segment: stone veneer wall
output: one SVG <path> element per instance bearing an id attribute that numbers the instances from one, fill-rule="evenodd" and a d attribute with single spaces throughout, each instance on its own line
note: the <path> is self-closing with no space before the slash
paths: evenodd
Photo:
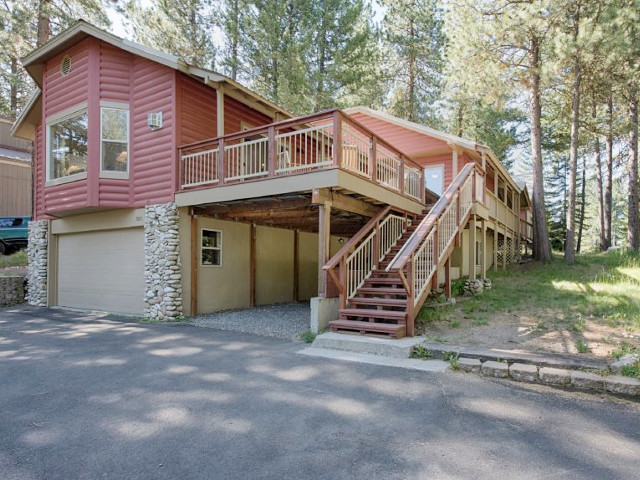
<path id="1" fill-rule="evenodd" d="M 175 203 L 147 206 L 145 210 L 144 233 L 145 274 L 145 284 L 144 315 L 149 318 L 160 319 L 179 317 L 183 315 L 182 300 L 181 265 L 179 253 L 179 216 L 178 209 Z"/>
<path id="2" fill-rule="evenodd" d="M 0 306 L 11 305 L 23 303 L 25 295 L 24 286 L 25 280 L 24 276 L 16 276 L 14 277 L 0 277 Z"/>
<path id="3" fill-rule="evenodd" d="M 29 221 L 28 234 L 28 247 L 27 251 L 28 257 L 27 290 L 26 300 L 29 304 L 35 306 L 47 306 L 47 280 L 48 258 L 48 238 L 49 220 Z"/>

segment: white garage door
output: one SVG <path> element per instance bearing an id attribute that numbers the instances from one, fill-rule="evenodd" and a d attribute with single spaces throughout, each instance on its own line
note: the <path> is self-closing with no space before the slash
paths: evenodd
<path id="1" fill-rule="evenodd" d="M 138 228 L 59 235 L 58 244 L 58 305 L 69 307 L 122 313 L 139 314 L 143 313 L 144 276 L 143 229 Z"/>

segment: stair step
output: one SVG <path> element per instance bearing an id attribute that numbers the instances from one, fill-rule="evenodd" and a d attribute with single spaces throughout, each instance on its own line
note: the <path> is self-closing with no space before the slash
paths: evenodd
<path id="1" fill-rule="evenodd" d="M 404 337 L 406 333 L 406 329 L 405 325 L 391 324 L 376 323 L 348 320 L 337 320 L 329 322 L 330 329 L 334 331 L 339 330 L 355 331 L 361 333 L 381 333 L 389 335 L 396 338 Z"/>
<path id="2" fill-rule="evenodd" d="M 358 295 L 367 295 L 365 294 L 374 295 L 386 295 L 407 296 L 407 291 L 403 288 L 395 288 L 373 287 L 362 287 L 357 290 Z"/>
<path id="3" fill-rule="evenodd" d="M 345 317 L 356 317 L 371 318 L 392 320 L 399 321 L 404 321 L 407 315 L 405 311 L 392 311 L 388 310 L 366 309 L 354 309 L 346 308 L 339 310 L 341 319 L 347 319 Z"/>
<path id="4" fill-rule="evenodd" d="M 406 308 L 406 299 L 391 298 L 371 297 L 354 297 L 349 300 L 349 303 L 353 305 L 368 306 L 376 306 L 397 307 Z"/>
<path id="5" fill-rule="evenodd" d="M 401 279 L 396 277 L 380 277 L 378 278 L 374 277 L 370 277 L 365 281 L 365 285 L 371 285 L 375 284 L 380 285 L 401 285 L 402 283 Z"/>

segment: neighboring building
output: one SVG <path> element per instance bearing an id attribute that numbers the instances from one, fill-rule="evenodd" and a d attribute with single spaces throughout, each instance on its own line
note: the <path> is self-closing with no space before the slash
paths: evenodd
<path id="1" fill-rule="evenodd" d="M 31 141 L 12 137 L 10 132 L 13 121 L 7 118 L 0 117 L 0 217 L 15 216 L 32 216 L 32 196 Z"/>
<path id="2" fill-rule="evenodd" d="M 441 283 L 449 291 L 451 279 L 461 275 L 484 276 L 489 266 L 505 265 L 516 257 L 520 243 L 519 188 L 487 147 L 366 109 L 333 110 L 299 118 L 227 77 L 189 65 L 177 58 L 116 37 L 81 21 L 23 59 L 25 67 L 40 88 L 13 128 L 14 135 L 35 140 L 35 218 L 30 235 L 41 240 L 30 249 L 29 300 L 32 304 L 94 309 L 156 317 L 170 317 L 281 302 L 311 301 L 312 325 L 316 330 L 333 320 L 332 329 L 387 333 L 395 337 L 411 333 L 414 317 L 432 286 Z M 424 216 L 435 199 L 432 191 L 442 196 L 428 216 Z"/>

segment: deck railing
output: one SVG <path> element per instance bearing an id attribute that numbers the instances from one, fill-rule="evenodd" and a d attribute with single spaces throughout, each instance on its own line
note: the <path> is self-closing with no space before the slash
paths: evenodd
<path id="1" fill-rule="evenodd" d="M 385 256 L 397 243 L 402 236 L 407 227 L 408 218 L 391 212 L 391 207 L 386 207 L 375 216 L 330 259 L 323 267 L 327 272 L 337 287 L 339 293 L 341 309 L 345 307 L 348 301 L 364 283 Z"/>
<path id="2" fill-rule="evenodd" d="M 486 190 L 485 194 L 486 200 L 486 205 L 489 211 L 489 216 L 507 227 L 514 232 L 518 232 L 520 228 L 519 224 L 520 218 L 516 212 L 491 192 Z"/>
<path id="3" fill-rule="evenodd" d="M 420 166 L 355 120 L 337 109 L 272 124 L 179 147 L 181 167 L 180 188 L 184 190 L 215 187 L 224 185 L 304 173 L 332 168 L 339 168 L 369 180 L 388 189 L 424 203 L 425 196 L 423 171 Z"/>
<path id="4" fill-rule="evenodd" d="M 409 301 L 407 305 L 407 331 L 411 334 L 415 317 L 427 294 L 431 283 L 438 270 L 438 266 L 443 262 L 450 253 L 456 236 L 465 226 L 474 201 L 478 199 L 477 188 L 484 189 L 485 182 L 484 173 L 476 164 L 468 163 L 462 170 L 414 232 L 388 266 L 387 271 L 397 271 L 407 292 Z"/>
<path id="5" fill-rule="evenodd" d="M 528 241 L 532 241 L 533 239 L 533 224 L 530 222 L 521 218 L 520 221 L 520 232 L 521 238 Z"/>

